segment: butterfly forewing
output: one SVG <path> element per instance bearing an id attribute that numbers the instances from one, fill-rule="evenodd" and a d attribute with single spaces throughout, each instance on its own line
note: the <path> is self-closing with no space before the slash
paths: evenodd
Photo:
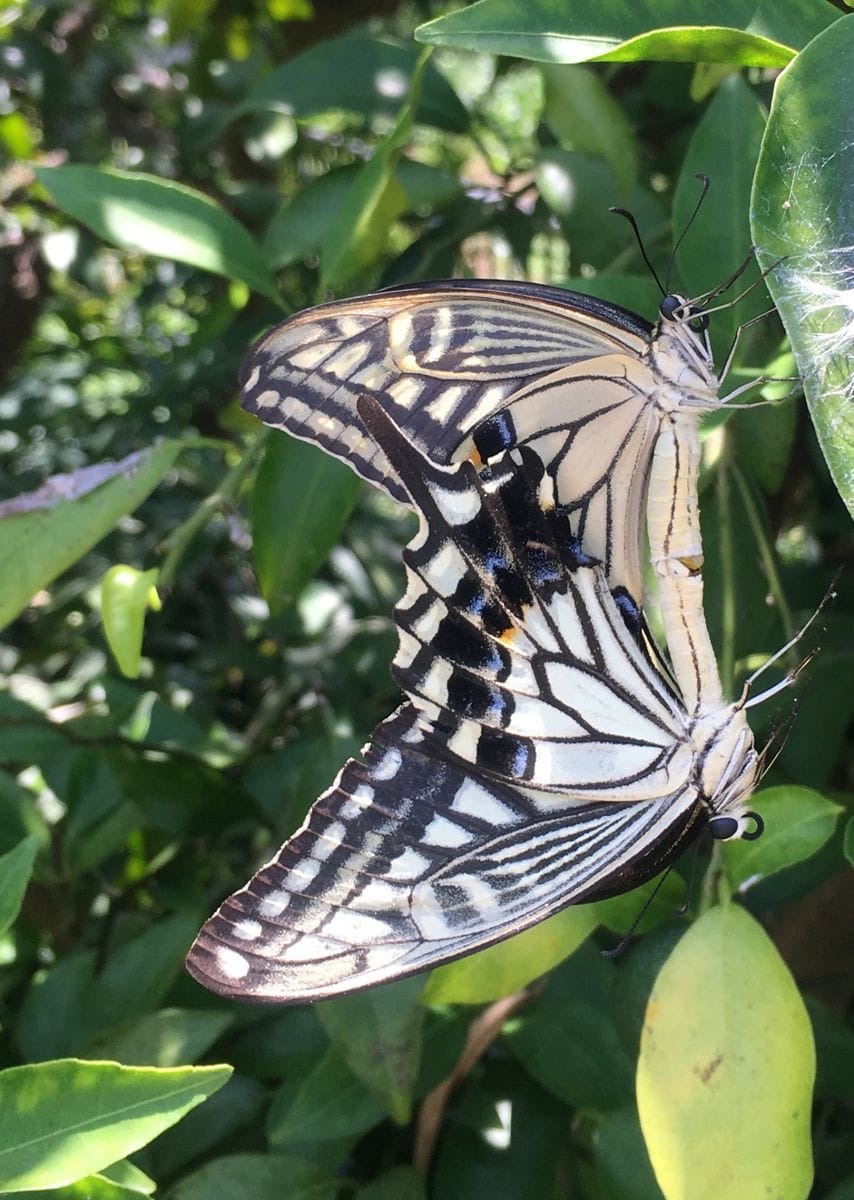
<path id="1" fill-rule="evenodd" d="M 408 486 L 421 518 L 420 531 L 406 553 L 408 588 L 398 614 L 402 640 L 394 669 L 412 700 L 375 730 L 363 764 L 352 759 L 313 808 L 302 830 L 205 924 L 187 962 L 203 984 L 224 994 L 292 1003 L 346 992 L 433 966 L 521 930 L 571 902 L 628 888 L 657 871 L 702 824 L 688 716 L 650 663 L 636 629 L 626 624 L 600 569 L 585 555 L 547 499 L 540 463 L 524 451 L 501 456 L 481 478 L 470 463 L 446 470 L 428 461 L 375 405 L 363 402 L 361 413 Z"/>
<path id="2" fill-rule="evenodd" d="M 575 519 L 587 550 L 603 562 L 612 586 L 623 585 L 639 603 L 641 591 L 640 538 L 648 463 L 658 421 L 648 402 L 649 369 L 641 366 L 653 328 L 643 319 L 616 306 L 559 289 L 508 282 L 462 281 L 399 289 L 324 306 L 296 315 L 270 334 L 249 355 L 242 372 L 244 406 L 267 423 L 317 443 L 397 499 L 409 504 L 408 492 L 382 450 L 366 434 L 356 408 L 359 396 L 372 395 L 416 444 L 438 463 L 454 462 L 471 455 L 489 457 L 511 445 L 530 444 L 557 479 L 558 500 Z"/>

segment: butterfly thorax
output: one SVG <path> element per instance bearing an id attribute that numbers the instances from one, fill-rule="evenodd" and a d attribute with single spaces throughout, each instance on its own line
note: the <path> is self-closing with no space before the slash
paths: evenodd
<path id="1" fill-rule="evenodd" d="M 720 407 L 719 381 L 715 372 L 705 313 L 696 310 L 685 297 L 670 295 L 662 301 L 661 314 L 649 344 L 648 359 L 650 368 L 658 384 L 656 399 L 660 407 L 666 411 L 681 409 L 709 410 Z"/>
<path id="2" fill-rule="evenodd" d="M 735 823 L 732 831 L 725 839 L 742 836 L 751 823 L 752 815 L 747 811 L 746 803 L 757 783 L 760 761 L 754 746 L 754 739 L 741 703 L 711 707 L 695 716 L 692 722 L 691 739 L 696 751 L 696 783 L 702 801 L 709 811 L 710 817 L 730 817 Z"/>

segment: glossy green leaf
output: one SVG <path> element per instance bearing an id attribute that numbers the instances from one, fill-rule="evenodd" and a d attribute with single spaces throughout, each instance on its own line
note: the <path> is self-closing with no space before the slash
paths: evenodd
<path id="1" fill-rule="evenodd" d="M 345 465 L 322 452 L 318 447 L 284 436 L 273 436 L 268 440 L 253 491 L 252 502 L 253 549 L 260 588 L 274 613 L 280 612 L 296 599 L 335 545 L 359 495 L 361 485 L 357 477 Z"/>
<path id="2" fill-rule="evenodd" d="M 72 1183 L 56 1189 L 19 1191 L 3 1194 L 10 1200 L 140 1200 L 141 1196 L 151 1196 L 156 1190 L 156 1183 L 126 1159 L 112 1164 L 97 1174 L 87 1176 Z"/>
<path id="3" fill-rule="evenodd" d="M 264 246 L 271 267 L 279 268 L 318 253 L 337 221 L 341 209 L 362 168 L 356 165 L 348 165 L 329 172 L 315 180 L 309 181 L 275 214 L 265 235 Z M 405 201 L 403 211 L 446 205 L 461 194 L 460 182 L 444 171 L 407 159 L 400 159 L 394 173 L 395 180 L 403 190 Z"/>
<path id="4" fill-rule="evenodd" d="M 0 1187 L 5 1190 L 59 1187 L 96 1172 L 141 1147 L 222 1086 L 232 1072 L 228 1065 L 166 1070 L 126 1067 L 113 1063 L 64 1059 L 0 1071 Z"/>
<path id="5" fill-rule="evenodd" d="M 140 1200 L 141 1192 L 121 1185 L 101 1174 L 92 1174 L 60 1188 L 7 1192 L 2 1193 L 7 1200 Z"/>
<path id="6" fill-rule="evenodd" d="M 229 1012 L 170 1008 L 148 1014 L 108 1032 L 87 1047 L 87 1057 L 113 1059 L 127 1065 L 150 1065 L 164 1068 L 192 1064 L 202 1057 L 233 1022 L 235 1017 Z"/>
<path id="7" fill-rule="evenodd" d="M 848 862 L 854 867 L 854 816 L 846 822 L 843 841 L 843 851 Z"/>
<path id="8" fill-rule="evenodd" d="M 697 216 L 677 250 L 677 285 L 691 297 L 720 286 L 742 263 L 750 251 L 749 205 L 753 174 L 765 126 L 765 118 L 754 91 L 736 74 L 722 83 L 695 128 L 681 168 L 673 205 L 674 238 L 688 227 L 702 191 L 696 174 L 707 175 L 710 187 Z M 716 360 L 722 364 L 740 325 L 770 308 L 764 286 L 753 287 L 735 307 L 714 312 L 710 326 Z M 733 295 L 757 276 L 754 265 L 734 287 Z M 725 381 L 727 390 L 742 380 L 732 378 Z"/>
<path id="9" fill-rule="evenodd" d="M 317 1006 L 316 1011 L 334 1046 L 351 1071 L 382 1100 L 387 1110 L 398 1123 L 405 1124 L 409 1118 L 421 1054 L 423 1015 L 420 999 L 425 982 L 423 977 L 416 976 L 351 996 L 327 1001 Z"/>
<path id="10" fill-rule="evenodd" d="M 419 59 L 413 72 L 407 95 L 392 130 L 376 148 L 370 160 L 359 172 L 322 247 L 320 259 L 320 278 L 322 287 L 333 288 L 341 286 L 366 270 L 375 260 L 385 246 L 389 224 L 406 210 L 406 195 L 395 174 L 403 149 L 411 138 L 414 126 L 414 115 L 421 89 L 424 70 L 427 64 L 426 50 Z"/>
<path id="11" fill-rule="evenodd" d="M 140 670 L 145 614 L 149 607 L 156 611 L 161 607 L 156 590 L 158 570 L 141 571 L 131 566 L 120 564 L 112 567 L 105 573 L 101 587 L 101 607 L 105 636 L 122 674 L 129 678 L 137 678 Z"/>
<path id="12" fill-rule="evenodd" d="M 400 105 L 406 96 L 417 68 L 418 52 L 410 45 L 401 46 L 359 34 L 350 35 L 325 41 L 286 62 L 268 75 L 229 114 L 230 119 L 242 113 L 272 109 L 300 119 L 332 109 L 344 109 L 366 116 L 396 117 Z M 453 89 L 432 65 L 427 66 L 415 115 L 418 122 L 456 133 L 465 132 L 469 116 Z"/>
<path id="13" fill-rule="evenodd" d="M 811 789 L 795 786 L 785 785 L 758 792 L 749 801 L 766 823 L 763 835 L 754 841 L 740 840 L 724 845 L 727 876 L 732 887 L 742 890 L 774 873 L 808 858 L 819 850 L 833 834 L 842 808 Z"/>
<path id="14" fill-rule="evenodd" d="M 144 174 L 74 164 L 59 167 L 35 167 L 36 176 L 62 210 L 110 243 L 121 248 L 171 259 L 242 282 L 279 304 L 278 290 L 259 248 L 247 230 L 206 195 L 183 185 Z"/>
<path id="15" fill-rule="evenodd" d="M 810 1123 L 815 1056 L 809 1019 L 793 979 L 775 947 L 757 922 L 737 905 L 708 910 L 681 939 L 656 980 L 647 1008 L 637 1073 L 637 1099 L 643 1133 L 659 1185 L 668 1200 L 753 1200 L 764 1194 L 786 1200 L 805 1200 L 812 1183 Z"/>
<path id="16" fill-rule="evenodd" d="M 854 113 L 848 101 L 849 68 L 854 52 L 854 21 L 841 20 L 814 40 L 777 80 L 765 138 L 756 171 L 751 206 L 751 227 L 760 265 L 772 271 L 767 283 L 790 337 L 817 436 L 840 495 L 854 517 L 854 302 L 851 281 L 854 270 L 854 163 Z"/>
<path id="17" fill-rule="evenodd" d="M 784 8 L 772 0 L 717 0 L 713 10 L 701 0 L 576 0 L 571 6 L 560 0 L 528 0 L 524 5 L 515 0 L 481 0 L 474 4 L 431 21 L 416 30 L 416 39 L 425 43 L 454 46 L 470 50 L 516 56 L 549 63 L 578 63 L 586 61 L 639 61 L 643 60 L 707 62 L 782 68 L 808 40 L 839 17 L 835 10 L 823 10 L 805 0 L 790 0 Z"/>
<path id="18" fill-rule="evenodd" d="M 37 837 L 31 836 L 24 839 L 7 853 L 0 856 L 0 936 L 12 926 L 18 915 L 33 868 L 40 843 Z"/>
<path id="19" fill-rule="evenodd" d="M 232 1197 L 241 1200 L 290 1200 L 334 1200 L 338 1192 L 338 1183 L 333 1172 L 306 1162 L 294 1155 L 240 1153 L 214 1159 L 181 1180 L 170 1191 L 170 1200 L 225 1200 Z"/>
<path id="20" fill-rule="evenodd" d="M 325 1141 L 361 1134 L 376 1125 L 386 1117 L 387 1109 L 379 1099 L 346 1065 L 337 1051 L 331 1048 L 305 1072 L 293 1079 L 294 1086 L 287 1080 L 271 1103 L 266 1122 L 268 1137 L 273 1145 L 280 1147 L 306 1142 Z"/>
<path id="21" fill-rule="evenodd" d="M 542 70 L 545 87 L 544 119 L 564 149 L 602 157 L 610 166 L 619 188 L 617 203 L 628 204 L 637 177 L 638 157 L 636 138 L 626 115 L 614 99 L 601 78 L 591 70 L 576 66 L 555 64 L 544 66 Z"/>
<path id="22" fill-rule="evenodd" d="M 580 906 L 567 909 L 525 931 L 484 950 L 436 969 L 431 975 L 424 992 L 424 1002 L 430 1004 L 464 1003 L 481 1004 L 509 995 L 546 973 L 573 952 L 595 928 L 598 920 L 591 906 Z"/>
<path id="23" fill-rule="evenodd" d="M 0 628 L 20 614 L 38 590 L 46 587 L 109 532 L 121 517 L 134 510 L 160 482 L 174 461 L 180 449 L 178 441 L 165 441 L 152 448 L 132 454 L 118 462 L 106 462 L 68 474 L 54 476 L 38 490 L 0 503 Z"/>

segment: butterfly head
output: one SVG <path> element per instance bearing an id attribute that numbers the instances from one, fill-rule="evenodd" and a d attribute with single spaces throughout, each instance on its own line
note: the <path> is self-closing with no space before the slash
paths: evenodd
<path id="1" fill-rule="evenodd" d="M 697 718 L 692 736 L 697 750 L 698 784 L 709 814 L 709 830 L 717 840 L 754 839 L 761 835 L 763 826 L 761 818 L 745 806 L 754 790 L 761 770 L 761 759 L 755 748 L 753 736 L 741 705 L 718 707 Z"/>
<path id="2" fill-rule="evenodd" d="M 650 343 L 651 364 L 661 384 L 655 397 L 662 408 L 672 411 L 681 408 L 714 409 L 720 406 L 718 377 L 715 372 L 709 333 L 709 317 L 702 307 L 677 293 L 667 293 L 659 304 L 659 318 Z"/>

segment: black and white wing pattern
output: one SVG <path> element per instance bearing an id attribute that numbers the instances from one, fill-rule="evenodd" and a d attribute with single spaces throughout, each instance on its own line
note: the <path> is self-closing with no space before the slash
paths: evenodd
<path id="1" fill-rule="evenodd" d="M 371 395 L 418 447 L 442 465 L 469 458 L 478 464 L 515 447 L 528 447 L 538 456 L 554 483 L 557 502 L 587 552 L 601 562 L 610 587 L 625 589 L 638 607 L 642 604 L 642 540 L 646 521 L 653 567 L 662 584 L 663 623 L 674 671 L 690 710 L 722 700 L 717 667 L 702 608 L 702 554 L 697 495 L 700 447 L 697 425 L 701 412 L 721 406 L 704 313 L 681 296 L 665 296 L 656 326 L 623 308 L 561 289 L 514 282 L 448 281 L 358 297 L 308 310 L 287 320 L 255 346 L 242 367 L 243 405 L 266 422 L 319 445 L 400 500 L 410 503 L 407 486 L 359 418 L 358 398 Z"/>
<path id="2" fill-rule="evenodd" d="M 613 596 L 602 568 L 580 548 L 568 521 L 554 506 L 552 485 L 536 455 L 524 449 L 500 455 L 480 473 L 469 461 L 450 468 L 432 463 L 372 399 L 359 402 L 360 417 L 406 486 L 420 517 L 420 531 L 404 552 L 408 589 L 396 612 L 401 640 L 392 671 L 410 699 L 375 730 L 362 762 L 351 759 L 311 810 L 301 830 L 204 925 L 187 958 L 190 971 L 204 986 L 225 995 L 287 1004 L 343 994 L 435 966 L 518 932 L 569 904 L 630 889 L 662 868 L 706 825 L 720 838 L 745 834 L 751 820 L 743 805 L 756 777 L 756 755 L 735 708 L 720 709 L 711 720 L 691 717 L 648 653 L 638 611 L 625 591 Z"/>
<path id="3" fill-rule="evenodd" d="M 556 478 L 558 495 L 587 549 L 602 561 L 613 585 L 623 585 L 640 602 L 640 541 L 647 476 L 658 419 L 647 398 L 652 385 L 648 369 L 638 372 L 655 330 L 648 322 L 622 308 L 557 288 L 513 282 L 449 281 L 412 288 L 400 288 L 325 305 L 297 314 L 272 331 L 248 354 L 241 371 L 244 407 L 265 422 L 316 443 L 403 503 L 411 503 L 407 488 L 359 418 L 356 401 L 365 394 L 374 397 L 412 440 L 436 462 L 449 463 L 468 457 L 484 459 L 516 445 L 530 445 Z"/>

